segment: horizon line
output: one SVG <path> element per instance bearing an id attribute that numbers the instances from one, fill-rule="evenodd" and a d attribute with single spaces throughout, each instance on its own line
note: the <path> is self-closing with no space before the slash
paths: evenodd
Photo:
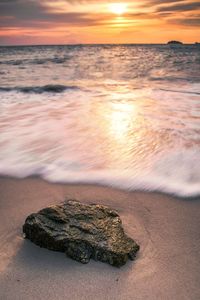
<path id="1" fill-rule="evenodd" d="M 168 45 L 169 40 L 165 43 L 80 43 L 62 44 L 13 44 L 1 45 L 0 43 L 0 47 L 21 47 L 43 46 L 90 46 L 107 45 Z M 182 42 L 182 45 L 192 45 L 199 44 L 199 42 L 187 43 Z"/>

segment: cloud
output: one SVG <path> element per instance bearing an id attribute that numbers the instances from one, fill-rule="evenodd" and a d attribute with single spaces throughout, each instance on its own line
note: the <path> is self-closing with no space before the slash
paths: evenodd
<path id="1" fill-rule="evenodd" d="M 200 3 L 194 0 L 138 0 L 134 1 L 126 0 L 0 0 L 0 36 L 5 44 L 6 40 L 11 43 L 12 41 L 16 42 L 18 36 L 18 44 L 24 41 L 31 42 L 31 36 L 34 36 L 36 42 L 40 42 L 41 35 L 44 43 L 43 37 L 47 36 L 45 40 L 59 38 L 59 29 L 63 30 L 63 34 L 69 31 L 73 35 L 75 31 L 78 31 L 78 40 L 84 39 L 90 42 L 90 37 L 94 35 L 94 40 L 100 38 L 103 42 L 103 37 L 107 36 L 108 41 L 112 40 L 114 32 L 125 31 L 128 38 L 128 32 L 140 30 L 139 41 L 143 33 L 144 37 L 148 31 L 150 36 L 152 32 L 160 33 L 162 28 L 173 32 L 174 28 L 181 28 L 186 27 L 196 30 L 198 35 L 199 17 L 195 14 L 200 7 Z M 120 2 L 128 2 L 129 11 L 117 20 L 117 16 L 105 11 L 106 5 L 110 2 Z M 133 38 L 130 33 L 129 41 Z M 62 42 L 61 34 L 60 39 Z"/>
<path id="2" fill-rule="evenodd" d="M 0 0 L 0 26 L 33 26 L 37 27 L 43 24 L 53 25 L 51 26 L 62 24 L 86 26 L 94 26 L 99 24 L 105 24 L 106 20 L 110 18 L 110 14 L 100 13 L 89 13 L 78 11 L 75 4 L 78 3 L 82 3 L 84 7 L 89 3 L 106 3 L 105 0 L 101 1 L 88 1 L 62 0 L 62 2 L 74 3 L 73 11 L 68 12 L 66 6 L 66 12 L 61 11 L 57 12 L 54 11 L 47 5 L 53 3 L 55 6 L 56 2 L 60 4 L 60 1 L 48 0 L 44 1 L 36 0 Z M 190 11 L 200 8 L 200 2 L 193 2 L 187 3 L 183 0 L 150 0 L 143 3 L 143 8 L 145 3 L 146 7 L 150 6 L 154 8 L 154 12 L 145 12 L 145 8 L 142 12 L 141 10 L 132 12 L 131 11 L 126 15 L 130 18 L 152 19 L 160 16 L 164 17 L 171 13 Z"/>
<path id="3" fill-rule="evenodd" d="M 65 12 L 67 13 L 59 12 L 55 12 L 49 11 L 49 7 L 39 2 L 31 0 L 12 0 L 8 2 L 4 0 L 0 0 L 0 27 L 12 26 L 16 27 L 34 27 L 36 28 L 44 26 L 51 27 L 62 25 L 93 26 L 99 24 L 105 20 L 105 16 L 100 14 L 91 14 L 80 12 Z"/>
<path id="4" fill-rule="evenodd" d="M 185 27 L 185 26 L 194 27 L 200 26 L 200 16 L 196 17 L 183 18 L 179 19 L 170 19 L 170 23 L 172 24 L 181 25 Z"/>
<path id="5" fill-rule="evenodd" d="M 156 9 L 158 10 L 155 11 L 160 12 L 164 12 L 168 11 L 173 12 L 184 12 L 196 10 L 200 9 L 200 2 L 194 2 L 190 3 L 186 3 L 178 4 L 167 6 L 162 6 Z"/>
<path id="6" fill-rule="evenodd" d="M 186 0 L 149 0 L 144 4 L 147 5 L 158 5 L 170 3 L 174 4 L 176 3 L 183 2 Z"/>

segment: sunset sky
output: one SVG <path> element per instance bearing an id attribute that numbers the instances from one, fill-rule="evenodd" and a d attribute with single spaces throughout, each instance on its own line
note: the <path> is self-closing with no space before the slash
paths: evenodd
<path id="1" fill-rule="evenodd" d="M 188 0 L 140 0 L 132 1 L 76 0 L 0 0 L 0 45 L 31 44 L 62 44 L 97 43 L 165 43 L 169 40 L 180 40 L 186 43 L 192 43 L 199 40 L 200 34 L 200 2 Z"/>

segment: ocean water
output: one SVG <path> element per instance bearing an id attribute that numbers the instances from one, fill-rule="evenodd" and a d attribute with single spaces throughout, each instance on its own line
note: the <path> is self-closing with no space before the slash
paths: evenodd
<path id="1" fill-rule="evenodd" d="M 0 47 L 0 174 L 23 178 L 32 175 L 38 175 L 51 182 L 81 183 L 97 183 L 132 190 L 162 191 L 183 196 L 194 196 L 200 194 L 200 47 L 196 45 L 185 45 L 173 47 L 166 45 L 77 45 L 70 46 Z"/>

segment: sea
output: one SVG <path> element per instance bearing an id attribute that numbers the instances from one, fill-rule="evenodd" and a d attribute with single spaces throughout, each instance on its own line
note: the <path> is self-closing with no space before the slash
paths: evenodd
<path id="1" fill-rule="evenodd" d="M 96 184 L 110 186 L 128 190 L 158 191 L 185 197 L 200 195 L 200 45 L 54 45 L 52 46 L 0 46 L 0 175 L 22 178 L 35 175 L 51 182 Z"/>

